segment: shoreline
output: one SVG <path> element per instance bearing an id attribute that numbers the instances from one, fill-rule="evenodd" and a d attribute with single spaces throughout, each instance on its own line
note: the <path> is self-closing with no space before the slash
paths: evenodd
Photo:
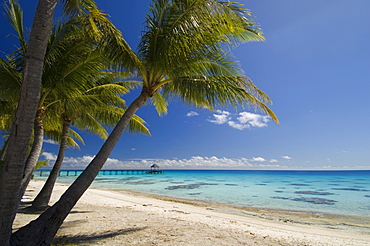
<path id="1" fill-rule="evenodd" d="M 98 188 L 119 189 L 130 190 L 192 200 L 198 200 L 213 203 L 225 203 L 234 206 L 266 208 L 280 210 L 295 210 L 313 213 L 324 213 L 363 217 L 369 217 L 369 208 L 370 187 L 368 181 L 370 171 L 364 172 L 353 171 L 353 174 L 347 172 L 341 173 L 337 171 L 323 172 L 282 171 L 270 170 L 265 171 L 247 170 L 240 171 L 230 170 L 166 170 L 165 175 L 136 175 L 132 173 L 120 173 L 126 170 L 103 170 L 91 185 Z M 58 182 L 71 183 L 77 176 L 61 173 Z M 38 178 L 36 174 L 34 179 L 45 180 L 45 176 Z"/>
<path id="2" fill-rule="evenodd" d="M 249 207 L 247 208 L 207 202 L 181 199 L 126 190 L 95 188 L 91 187 L 86 192 L 69 215 L 57 234 L 55 243 L 74 243 L 78 245 L 129 245 L 288 245 L 370 245 L 370 218 L 362 218 L 319 213 L 310 213 L 295 211 L 266 209 Z M 21 206 L 14 223 L 14 230 L 37 218 L 38 214 L 25 213 Z M 25 196 L 25 201 L 31 201 L 45 182 L 32 180 Z M 54 203 L 68 186 L 68 184 L 58 183 L 53 194 L 51 203 Z"/>
<path id="3" fill-rule="evenodd" d="M 236 215 L 254 217 L 268 220 L 272 220 L 311 225 L 329 225 L 332 227 L 348 227 L 348 229 L 360 231 L 368 231 L 370 234 L 370 217 L 361 217 L 354 215 L 344 215 L 332 213 L 294 210 L 267 208 L 261 207 L 243 206 L 233 205 L 225 203 L 212 201 L 207 201 L 199 199 L 191 199 L 174 197 L 131 190 L 127 189 L 94 187 L 95 186 L 90 186 L 93 189 L 103 190 L 109 192 L 114 192 L 134 195 L 137 196 L 149 197 L 155 199 L 172 202 L 186 204 L 199 207 L 206 207 L 211 210 L 216 210 L 220 212 L 234 214 Z"/>

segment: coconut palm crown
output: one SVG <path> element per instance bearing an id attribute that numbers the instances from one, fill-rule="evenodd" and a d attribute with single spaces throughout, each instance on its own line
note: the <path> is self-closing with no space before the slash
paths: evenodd
<path id="1" fill-rule="evenodd" d="M 156 0 L 150 7 L 150 13 L 146 18 L 146 25 L 138 49 L 137 55 L 138 59 L 134 59 L 137 77 L 142 82 L 142 90 L 148 93 L 160 114 L 167 112 L 167 98 L 179 97 L 186 103 L 198 107 L 204 107 L 212 110 L 218 107 L 230 105 L 237 106 L 251 106 L 267 114 L 278 124 L 278 120 L 275 115 L 265 104 L 271 102 L 268 96 L 256 87 L 250 79 L 244 75 L 242 70 L 238 68 L 237 61 L 233 60 L 229 48 L 245 42 L 265 40 L 257 24 L 252 21 L 251 13 L 240 5 L 235 3 L 205 0 L 174 1 L 168 0 Z"/>

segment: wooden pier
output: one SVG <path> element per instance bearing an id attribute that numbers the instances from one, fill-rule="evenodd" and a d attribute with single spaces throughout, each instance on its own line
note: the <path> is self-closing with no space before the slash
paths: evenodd
<path id="1" fill-rule="evenodd" d="M 161 174 L 164 172 L 160 170 L 101 170 L 98 175 L 121 175 L 148 174 Z M 58 176 L 77 176 L 83 172 L 83 170 L 60 170 Z M 36 171 L 35 170 L 34 175 L 40 174 L 37 176 L 48 176 L 50 172 L 51 171 L 45 170 Z"/>

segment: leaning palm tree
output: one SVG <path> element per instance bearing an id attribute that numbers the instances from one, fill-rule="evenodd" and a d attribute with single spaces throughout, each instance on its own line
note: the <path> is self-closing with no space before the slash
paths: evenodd
<path id="1" fill-rule="evenodd" d="M 49 41 L 42 80 L 41 97 L 36 115 L 34 127 L 34 139 L 31 151 L 27 160 L 21 186 L 20 196 L 23 195 L 40 154 L 44 133 L 45 118 L 50 122 L 46 122 L 49 128 L 55 120 L 49 115 L 59 118 L 63 116 L 63 123 L 69 122 L 65 129 L 67 135 L 71 121 L 80 122 L 79 118 L 84 117 L 87 125 L 79 124 L 79 129 L 83 128 L 99 134 L 105 139 L 108 133 L 99 122 L 106 124 L 116 123 L 122 114 L 125 103 L 119 96 L 129 91 L 134 85 L 130 83 L 121 83 L 117 82 L 128 73 L 108 71 L 109 66 L 100 49 L 94 48 L 95 44 L 94 40 L 80 34 L 81 21 L 75 18 L 63 24 L 56 25 L 50 36 Z M 18 4 L 12 3 L 7 10 L 9 21 L 17 33 L 21 48 L 8 58 L 9 64 L 2 60 L 0 74 L 9 83 L 4 83 L 4 93 L 0 93 L 3 97 L 7 96 L 11 100 L 16 101 L 16 92 L 20 85 L 20 76 L 24 59 L 24 51 L 27 43 L 23 33 L 22 16 Z M 141 124 L 139 117 L 132 120 L 137 131 L 143 130 L 146 134 L 149 130 Z M 80 114 L 73 116 L 71 120 L 69 111 L 74 110 L 77 105 Z M 60 157 L 54 170 L 58 172 L 62 159 Z M 53 187 L 55 181 L 47 182 L 49 189 Z M 105 114 L 98 113 L 100 108 L 104 108 Z M 13 93 L 9 93 L 9 88 L 13 88 Z M 45 197 L 52 195 L 48 191 Z M 111 117 L 106 117 L 108 112 Z M 100 118 L 96 121 L 96 116 Z M 63 110 L 59 109 L 62 105 Z"/>
<path id="2" fill-rule="evenodd" d="M 34 123 L 34 138 L 30 154 L 28 156 L 25 166 L 21 185 L 20 198 L 25 190 L 40 154 L 42 146 L 44 131 L 44 124 L 43 119 L 48 105 L 61 100 L 72 95 L 81 90 L 85 90 L 95 84 L 94 79 L 102 74 L 113 77 L 106 72 L 100 71 L 109 67 L 99 50 L 93 48 L 94 43 L 93 40 L 80 34 L 80 29 L 76 20 L 72 20 L 62 25 L 57 25 L 50 36 L 43 73 L 41 95 Z M 7 57 L 8 63 L 2 60 L 0 69 L 1 75 L 5 82 L 1 84 L 2 89 L 1 95 L 10 101 L 17 102 L 18 93 L 21 82 L 21 73 L 22 73 L 27 43 L 24 33 L 22 12 L 18 3 L 12 1 L 8 6 L 7 11 L 9 22 L 15 30 L 21 47 L 11 55 Z M 127 88 L 121 87 L 119 93 L 127 92 Z M 58 96 L 57 100 L 54 95 Z"/>
<path id="3" fill-rule="evenodd" d="M 133 83 L 119 84 L 111 84 L 125 74 L 104 71 L 109 69 L 109 64 L 99 49 L 93 46 L 96 46 L 92 39 L 81 34 L 80 26 L 78 20 L 72 20 L 62 25 L 57 26 L 51 36 L 46 55 L 44 70 L 42 80 L 41 96 L 38 109 L 36 114 L 34 132 L 34 141 L 31 152 L 27 160 L 21 186 L 20 196 L 23 194 L 28 184 L 41 150 L 44 132 L 44 124 L 43 119 L 47 110 L 59 116 L 58 111 L 50 109 L 49 105 L 53 105 L 63 103 L 69 98 L 76 98 L 76 96 L 97 85 L 98 79 L 103 82 L 102 78 L 106 78 L 104 82 L 110 84 L 103 87 L 103 93 L 99 96 L 85 98 L 90 99 L 90 106 L 102 100 L 103 97 L 108 98 L 103 103 L 107 106 L 111 104 L 116 95 L 121 95 L 128 92 Z M 122 98 L 119 106 L 124 107 L 124 102 Z"/>
<path id="4" fill-rule="evenodd" d="M 235 3 L 221 2 L 214 0 L 154 0 L 150 8 L 151 14 L 147 16 L 145 28 L 137 55 L 121 62 L 129 69 L 135 71 L 142 84 L 141 94 L 132 102 L 95 157 L 88 166 L 55 204 L 39 216 L 39 218 L 14 233 L 12 239 L 14 244 L 28 242 L 40 245 L 48 245 L 64 220 L 78 200 L 90 185 L 104 164 L 128 123 L 138 109 L 148 101 L 152 101 L 159 113 L 165 113 L 167 102 L 165 98 L 179 97 L 185 102 L 194 106 L 215 109 L 221 106 L 231 105 L 251 106 L 267 114 L 276 122 L 278 121 L 275 115 L 266 105 L 270 100 L 267 95 L 257 88 L 250 79 L 244 76 L 225 50 L 226 46 L 235 45 L 243 42 L 264 40 L 256 24 L 251 21 L 249 11 Z M 113 44 L 109 43 L 112 54 L 117 56 L 123 48 L 113 49 Z M 118 62 L 120 57 L 115 57 Z M 125 64 L 128 60 L 132 63 Z"/>
<path id="5" fill-rule="evenodd" d="M 32 134 L 34 121 L 40 97 L 42 72 L 49 33 L 51 29 L 54 12 L 56 6 L 57 0 L 39 0 L 33 20 L 33 24 L 26 52 L 24 64 L 24 70 L 22 78 L 22 84 L 20 92 L 19 101 L 11 129 L 5 158 L 0 170 L 0 215 L 0 225 L 0 245 L 8 245 L 12 231 L 12 226 L 20 199 L 19 197 L 14 195 L 19 193 L 20 187 L 22 180 L 25 163 L 27 157 L 28 147 Z M 74 11 L 74 14 L 84 14 L 92 12 L 99 16 L 96 5 L 93 0 L 80 0 L 77 2 L 74 0 L 63 0 L 64 6 L 68 7 L 69 12 L 74 9 L 81 9 L 86 11 Z M 10 4 L 16 0 L 9 0 Z"/>
<path id="6" fill-rule="evenodd" d="M 46 49 L 47 40 L 51 25 L 54 11 L 57 0 L 40 0 L 38 7 L 35 14 L 34 23 L 30 37 L 30 41 L 27 53 L 26 69 L 23 78 L 22 88 L 16 114 L 15 120 L 11 129 L 6 156 L 0 172 L 0 215 L 0 225 L 0 245 L 7 245 L 9 241 L 12 230 L 12 225 L 19 202 L 19 197 L 14 194 L 19 194 L 20 185 L 22 178 L 22 171 L 24 167 L 29 143 L 31 138 L 34 120 L 38 103 L 41 84 L 41 78 L 44 56 Z"/>

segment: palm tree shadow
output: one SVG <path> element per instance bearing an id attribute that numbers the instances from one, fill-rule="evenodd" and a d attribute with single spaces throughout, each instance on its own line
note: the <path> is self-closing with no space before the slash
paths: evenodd
<path id="1" fill-rule="evenodd" d="M 70 243 L 75 244 L 84 243 L 84 244 L 88 243 L 92 243 L 96 241 L 105 239 L 117 236 L 118 235 L 124 235 L 136 232 L 137 231 L 143 230 L 147 228 L 148 227 L 142 227 L 140 228 L 134 228 L 122 229 L 114 231 L 109 230 L 104 232 L 87 234 L 71 235 L 64 236 L 58 237 L 53 240 L 52 244 L 61 244 Z"/>
<path id="2" fill-rule="evenodd" d="M 32 206 L 32 201 L 26 201 L 28 202 L 21 201 L 23 202 L 20 202 L 17 213 L 30 214 L 40 214 L 45 211 L 48 207 L 47 207 L 40 209 L 34 209 Z"/>
<path id="3" fill-rule="evenodd" d="M 36 209 L 32 207 L 32 201 L 30 202 L 21 202 L 19 205 L 17 213 L 28 214 L 40 214 L 49 208 L 51 206 L 43 207 L 45 208 Z M 73 210 L 68 214 L 81 213 L 90 213 L 93 211 L 87 211 Z"/>
<path id="4" fill-rule="evenodd" d="M 149 227 L 137 227 L 135 228 L 118 229 L 113 231 L 109 230 L 97 233 L 84 234 L 70 235 L 65 235 L 54 238 L 52 244 L 58 245 L 59 244 L 89 244 L 101 240 L 114 237 L 118 235 L 124 235 L 132 233 L 139 231 L 144 230 Z M 18 213 L 38 215 L 45 211 L 48 207 L 41 209 L 35 209 L 31 207 L 32 203 L 28 201 L 26 202 L 21 202 L 18 209 Z M 85 220 L 75 220 L 71 221 L 65 221 L 59 229 L 65 228 L 69 228 L 78 227 L 79 224 L 85 222 Z M 85 210 L 75 210 L 70 212 L 70 214 L 79 213 L 77 214 L 84 213 L 90 213 L 93 211 Z"/>

